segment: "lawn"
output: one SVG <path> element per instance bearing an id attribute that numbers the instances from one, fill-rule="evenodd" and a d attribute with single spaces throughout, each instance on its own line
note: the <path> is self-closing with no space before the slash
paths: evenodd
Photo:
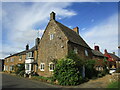
<path id="1" fill-rule="evenodd" d="M 107 88 L 120 88 L 120 81 L 116 81 L 114 82 L 110 82 L 112 83 L 108 84 Z"/>

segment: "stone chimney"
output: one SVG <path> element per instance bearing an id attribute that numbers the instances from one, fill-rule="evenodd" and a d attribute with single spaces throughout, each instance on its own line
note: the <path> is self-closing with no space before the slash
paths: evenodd
<path id="1" fill-rule="evenodd" d="M 37 47 L 40 41 L 40 38 L 36 38 L 35 43 L 35 44 Z"/>
<path id="2" fill-rule="evenodd" d="M 105 54 L 108 53 L 106 48 L 104 51 Z"/>
<path id="3" fill-rule="evenodd" d="M 55 20 L 55 14 L 56 13 L 52 12 L 50 14 L 50 20 Z"/>
<path id="4" fill-rule="evenodd" d="M 99 48 L 99 46 L 94 46 L 94 50 L 99 51 L 100 51 Z"/>
<path id="5" fill-rule="evenodd" d="M 27 43 L 26 48 L 26 50 L 29 50 L 29 45 Z"/>
<path id="6" fill-rule="evenodd" d="M 115 52 L 112 53 L 115 55 Z"/>
<path id="7" fill-rule="evenodd" d="M 78 34 L 79 34 L 79 29 L 80 28 L 77 27 L 73 28 L 73 30 L 74 31 Z"/>

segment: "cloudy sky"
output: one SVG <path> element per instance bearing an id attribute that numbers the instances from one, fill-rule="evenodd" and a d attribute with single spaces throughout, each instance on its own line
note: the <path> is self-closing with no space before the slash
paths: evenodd
<path id="1" fill-rule="evenodd" d="M 85 40 L 92 49 L 93 49 L 95 44 L 100 46 L 100 51 L 104 53 L 104 49 L 107 49 L 109 53 L 115 52 L 117 55 L 118 53 L 118 3 L 116 2 L 2 2 L 2 9 L 0 12 L 0 14 L 2 10 L 2 38 L 1 44 L 2 42 L 2 47 L 0 47 L 0 58 L 4 58 L 10 54 L 12 54 L 25 50 L 25 45 L 28 43 L 30 45 L 30 49 L 35 43 L 35 39 L 38 35 L 38 30 L 39 32 L 39 37 L 41 37 L 49 21 L 49 16 L 50 12 L 54 11 L 56 14 L 56 20 L 67 26 L 72 29 L 73 28 L 77 26 L 79 27 L 80 36 Z"/>

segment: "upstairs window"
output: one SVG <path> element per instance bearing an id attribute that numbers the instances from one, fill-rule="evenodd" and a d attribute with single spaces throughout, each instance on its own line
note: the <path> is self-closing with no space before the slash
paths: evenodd
<path id="1" fill-rule="evenodd" d="M 88 56 L 88 52 L 89 51 L 85 50 L 85 56 Z"/>
<path id="2" fill-rule="evenodd" d="M 22 55 L 19 56 L 19 61 L 23 60 L 22 59 Z"/>
<path id="3" fill-rule="evenodd" d="M 50 40 L 52 40 L 54 38 L 54 34 L 50 34 Z"/>
<path id="4" fill-rule="evenodd" d="M 14 58 L 11 58 L 11 62 L 14 62 Z"/>
<path id="5" fill-rule="evenodd" d="M 49 71 L 54 71 L 55 67 L 55 64 L 51 62 L 50 64 L 49 62 Z"/>
<path id="6" fill-rule="evenodd" d="M 40 66 L 40 70 L 43 71 L 44 71 L 45 64 L 43 63 L 41 63 Z"/>
<path id="7" fill-rule="evenodd" d="M 75 46 L 74 48 L 74 52 L 77 54 L 78 54 L 78 50 Z"/>

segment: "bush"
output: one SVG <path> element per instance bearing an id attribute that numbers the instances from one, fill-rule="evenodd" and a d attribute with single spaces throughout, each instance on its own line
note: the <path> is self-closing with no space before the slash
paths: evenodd
<path id="1" fill-rule="evenodd" d="M 25 71 L 25 64 L 24 63 L 22 64 L 16 65 L 14 68 L 15 74 L 22 76 L 24 75 Z"/>
<path id="2" fill-rule="evenodd" d="M 77 55 L 72 52 L 72 53 L 69 54 L 66 58 L 58 60 L 55 68 L 53 78 L 54 76 L 54 81 L 56 79 L 58 82 L 58 84 L 63 85 L 77 85 L 83 82 L 82 71 L 82 60 L 79 59 Z"/>
<path id="3" fill-rule="evenodd" d="M 54 71 L 54 77 L 59 81 L 57 82 L 61 85 L 77 85 L 81 83 L 82 81 L 82 76 L 81 72 L 80 67 L 78 68 L 75 61 L 71 59 L 67 58 L 65 59 L 63 59 L 59 60 L 57 64 L 56 63 L 56 67 Z"/>
<path id="4" fill-rule="evenodd" d="M 97 77 L 98 71 L 96 71 L 94 67 L 96 62 L 94 61 L 96 60 L 87 60 L 85 64 L 85 73 L 86 77 L 90 79 L 94 77 Z"/>
<path id="5" fill-rule="evenodd" d="M 18 75 L 23 76 L 24 76 L 25 72 L 23 69 Z"/>

